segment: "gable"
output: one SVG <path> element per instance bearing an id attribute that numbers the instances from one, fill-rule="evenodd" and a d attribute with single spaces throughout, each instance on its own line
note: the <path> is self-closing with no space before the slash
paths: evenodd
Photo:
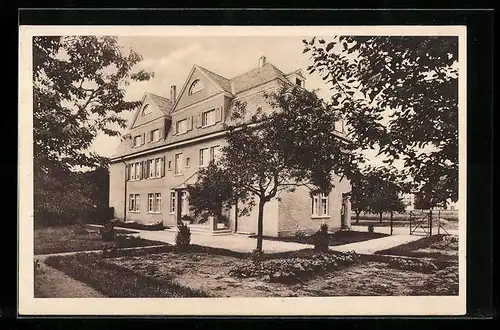
<path id="1" fill-rule="evenodd" d="M 161 98 L 161 97 L 147 93 L 146 93 L 143 99 L 141 106 L 137 109 L 135 114 L 129 127 L 132 129 L 136 127 L 155 120 L 165 116 L 165 111 L 159 107 L 165 105 L 166 107 L 169 102 L 167 99 L 163 99 L 163 103 L 159 104 L 157 99 L 155 103 L 155 98 Z"/>
<path id="2" fill-rule="evenodd" d="M 218 85 L 203 72 L 199 68 L 195 66 L 192 71 L 187 80 L 180 94 L 176 105 L 173 112 L 212 96 L 221 92 L 223 89 Z M 194 88 L 192 93 L 190 92 L 192 87 Z"/>

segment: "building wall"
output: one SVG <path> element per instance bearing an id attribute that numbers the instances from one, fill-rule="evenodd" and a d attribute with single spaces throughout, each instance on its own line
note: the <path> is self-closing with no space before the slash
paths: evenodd
<path id="1" fill-rule="evenodd" d="M 195 68 L 193 74 L 187 82 L 185 91 L 181 91 L 181 95 L 179 95 L 179 99 L 177 104 L 176 109 L 181 109 L 186 106 L 193 103 L 201 101 L 215 94 L 219 93 L 222 90 L 217 86 L 210 80 L 199 70 Z M 201 81 L 204 87 L 203 89 L 191 95 L 188 94 L 189 89 L 193 82 L 198 79 Z"/>
<path id="2" fill-rule="evenodd" d="M 265 204 L 264 208 L 263 221 L 263 234 L 266 236 L 278 236 L 278 215 L 279 203 L 275 198 Z M 256 234 L 258 230 L 258 205 L 255 205 L 251 210 L 249 215 L 242 216 L 237 218 L 237 233 Z M 232 228 L 234 228 L 234 217 L 232 220 Z M 258 199 L 256 199 L 256 204 L 258 204 Z"/>
<path id="3" fill-rule="evenodd" d="M 322 223 L 328 223 L 330 230 L 335 230 L 340 229 L 341 225 L 342 194 L 350 192 L 351 188 L 349 181 L 344 178 L 341 182 L 337 176 L 334 180 L 335 187 L 330 194 L 328 200 L 329 215 L 326 217 L 312 217 L 312 201 L 307 187 L 298 187 L 295 192 L 291 193 L 285 192 L 280 194 L 281 202 L 279 203 L 278 220 L 278 236 L 288 236 L 292 235 L 298 230 L 304 230 L 309 233 L 317 231 Z M 348 217 L 346 225 L 350 225 L 350 220 Z"/>
<path id="4" fill-rule="evenodd" d="M 110 164 L 109 169 L 109 174 L 110 178 L 109 185 L 109 206 L 114 208 L 114 217 L 123 220 L 124 210 L 124 191 L 125 165 L 120 162 Z"/>

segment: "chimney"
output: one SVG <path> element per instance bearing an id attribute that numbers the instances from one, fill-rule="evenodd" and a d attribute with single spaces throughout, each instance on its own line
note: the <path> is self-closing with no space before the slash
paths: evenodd
<path id="1" fill-rule="evenodd" d="M 266 58 L 265 56 L 261 56 L 259 59 L 259 68 L 262 68 L 266 63 Z"/>
<path id="2" fill-rule="evenodd" d="M 174 104 L 176 100 L 176 85 L 172 85 L 170 91 L 170 99 Z"/>

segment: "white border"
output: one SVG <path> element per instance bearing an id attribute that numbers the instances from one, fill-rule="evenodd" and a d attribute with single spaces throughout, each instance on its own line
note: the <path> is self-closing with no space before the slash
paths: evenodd
<path id="1" fill-rule="evenodd" d="M 19 315 L 206 315 L 319 315 L 323 316 L 350 315 L 463 315 L 466 311 L 466 175 L 466 99 L 466 26 L 460 26 L 237 26 L 149 26 L 145 27 L 127 26 L 20 26 L 19 65 L 19 146 L 18 172 L 19 196 L 18 202 L 19 244 L 19 294 Z M 264 37 L 293 36 L 329 36 L 337 34 L 352 35 L 454 35 L 459 37 L 459 219 L 459 295 L 451 297 L 324 297 L 276 298 L 124 298 L 84 298 L 72 299 L 34 298 L 33 259 L 33 155 L 32 62 L 32 35 L 58 35 L 62 34 L 80 34 L 128 36 L 212 36 L 216 37 L 231 36 L 260 36 Z"/>

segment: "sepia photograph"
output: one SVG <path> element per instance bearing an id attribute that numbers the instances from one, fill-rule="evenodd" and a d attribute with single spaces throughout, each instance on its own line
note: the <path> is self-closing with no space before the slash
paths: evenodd
<path id="1" fill-rule="evenodd" d="M 465 313 L 466 143 L 465 26 L 355 27 L 228 27 L 166 26 L 160 27 L 20 26 L 20 192 L 25 198 L 19 205 L 20 232 L 19 277 L 20 309 L 37 314 L 102 314 L 215 315 L 261 314 L 312 315 L 432 315 Z"/>

